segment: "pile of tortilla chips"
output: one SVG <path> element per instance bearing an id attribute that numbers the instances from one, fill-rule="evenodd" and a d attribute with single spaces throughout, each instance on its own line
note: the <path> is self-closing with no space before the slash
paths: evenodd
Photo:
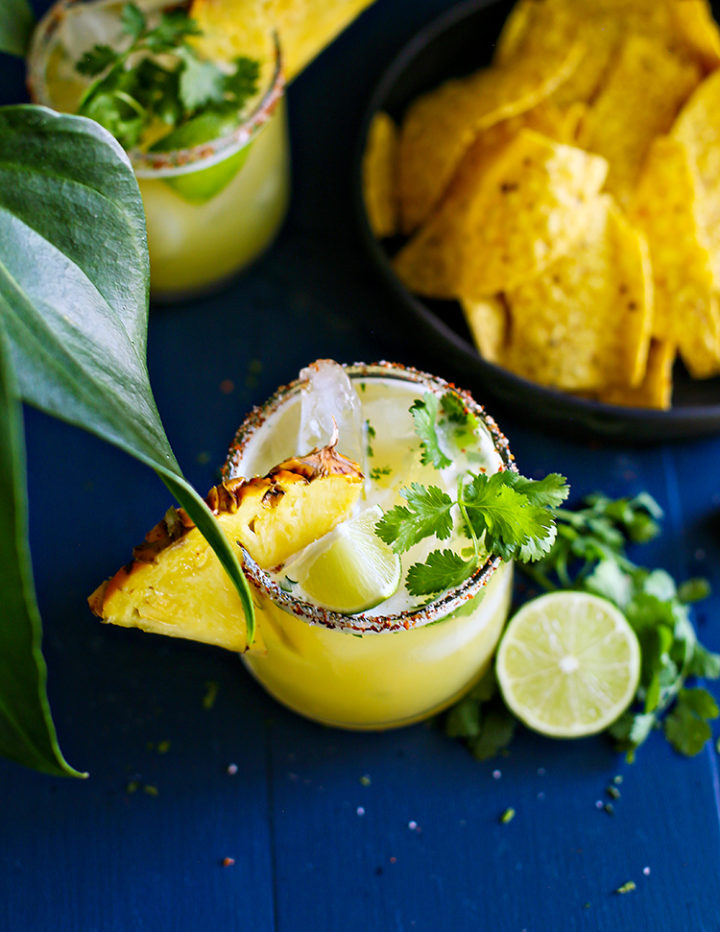
<path id="1" fill-rule="evenodd" d="M 615 404 L 667 408 L 671 403 L 673 364 L 678 353 L 693 378 L 720 375 L 720 32 L 704 0 L 519 0 L 505 24 L 491 65 L 464 78 L 452 79 L 411 103 L 398 128 L 387 114 L 378 113 L 369 134 L 362 171 L 369 222 L 377 237 L 405 236 L 393 262 L 396 273 L 410 290 L 422 296 L 460 301 L 481 356 L 537 383 Z"/>

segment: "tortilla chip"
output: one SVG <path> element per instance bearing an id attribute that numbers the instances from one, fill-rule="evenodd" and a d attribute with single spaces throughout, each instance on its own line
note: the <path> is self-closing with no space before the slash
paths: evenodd
<path id="1" fill-rule="evenodd" d="M 602 89 L 583 121 L 579 139 L 580 145 L 608 158 L 609 169 L 606 187 L 623 207 L 627 206 L 649 147 L 654 138 L 670 129 L 680 108 L 700 80 L 699 67 L 683 61 L 654 42 L 640 36 L 631 36 L 624 44 L 604 80 Z"/>
<path id="2" fill-rule="evenodd" d="M 672 130 L 672 136 L 682 142 L 687 148 L 693 170 L 696 176 L 699 217 L 705 240 L 710 252 L 717 287 L 720 282 L 720 70 L 705 79 L 697 88 L 681 112 Z"/>
<path id="3" fill-rule="evenodd" d="M 466 300 L 478 300 L 499 291 L 510 289 L 536 275 L 560 256 L 568 252 L 582 233 L 585 216 L 582 208 L 597 194 L 605 179 L 607 168 L 605 160 L 580 149 L 557 143 L 529 129 L 523 129 L 513 140 L 489 168 L 468 208 L 465 238 L 462 244 L 462 267 L 459 293 Z"/>
<path id="4" fill-rule="evenodd" d="M 516 373 L 540 384 L 572 391 L 597 391 L 609 386 L 637 386 L 643 378 L 646 366 L 652 311 L 652 275 L 646 243 L 640 233 L 632 227 L 606 194 L 585 208 L 583 231 L 570 253 L 560 258 L 545 272 L 506 294 L 511 323 L 508 345 L 502 356 L 502 364 Z"/>
<path id="5" fill-rule="evenodd" d="M 463 251 L 469 210 L 481 190 L 482 180 L 490 165 L 523 128 L 531 128 L 554 138 L 561 138 L 566 131 L 565 116 L 553 105 L 543 102 L 526 113 L 502 122 L 480 133 L 465 154 L 440 205 L 394 259 L 395 272 L 409 290 L 427 297 L 451 300 L 460 294 Z"/>
<path id="6" fill-rule="evenodd" d="M 562 128 L 561 135 L 558 136 L 558 140 L 571 145 L 577 145 L 583 122 L 587 113 L 588 107 L 586 103 L 581 101 L 576 101 L 558 110 L 562 115 Z"/>
<path id="7" fill-rule="evenodd" d="M 641 383 L 636 388 L 618 387 L 611 386 L 601 391 L 595 396 L 597 400 L 610 404 L 643 408 L 667 409 L 671 408 L 672 390 L 672 371 L 676 353 L 675 345 L 668 341 L 660 341 L 652 339 L 649 350 L 646 371 Z"/>
<path id="8" fill-rule="evenodd" d="M 403 121 L 400 141 L 399 176 L 402 225 L 404 232 L 411 233 L 425 220 L 440 200 L 464 154 L 478 133 L 500 122 L 530 109 L 547 97 L 571 74 L 580 60 L 582 47 L 571 44 L 565 48 L 562 57 L 558 56 L 551 67 L 528 56 L 509 68 L 487 68 L 461 79 L 450 80 L 434 90 L 416 99 L 410 106 Z"/>
<path id="9" fill-rule="evenodd" d="M 362 163 L 362 182 L 364 202 L 369 223 L 373 234 L 379 238 L 393 236 L 398 230 L 397 168 L 398 131 L 394 122 L 388 114 L 379 110 L 373 117 L 369 128 Z"/>
<path id="10" fill-rule="evenodd" d="M 686 147 L 677 138 L 660 137 L 653 144 L 632 203 L 631 218 L 647 237 L 652 262 L 655 293 L 655 307 L 652 334 L 677 346 L 689 371 L 695 378 L 704 378 L 720 373 L 720 319 L 718 306 L 713 297 L 714 282 L 710 255 L 702 242 L 694 178 Z"/>
<path id="11" fill-rule="evenodd" d="M 500 363 L 508 337 L 508 316 L 506 307 L 500 298 L 488 298 L 483 300 L 473 302 L 463 301 L 462 306 L 466 321 L 471 332 L 475 343 L 481 356 L 490 362 Z"/>
<path id="12" fill-rule="evenodd" d="M 720 30 L 714 19 L 710 5 L 706 0 L 683 0 L 672 4 L 672 11 L 675 27 L 683 45 L 693 51 L 695 57 L 707 71 L 715 70 L 720 64 Z"/>
<path id="13" fill-rule="evenodd" d="M 689 23 L 685 29 L 677 24 L 685 18 L 684 6 L 696 6 L 696 0 L 521 0 L 515 6 L 506 23 L 497 45 L 495 62 L 506 64 L 522 55 L 530 41 L 540 50 L 540 61 L 552 61 L 558 45 L 579 41 L 587 48 L 582 63 L 556 93 L 555 98 L 560 105 L 578 100 L 589 101 L 594 97 L 609 66 L 623 41 L 630 35 L 639 35 L 656 42 L 658 47 L 671 48 L 692 61 L 707 61 L 710 40 L 703 26 Z M 704 23 L 702 11 L 692 11 L 691 19 Z M 697 1 L 697 6 L 707 6 L 704 2 Z"/>

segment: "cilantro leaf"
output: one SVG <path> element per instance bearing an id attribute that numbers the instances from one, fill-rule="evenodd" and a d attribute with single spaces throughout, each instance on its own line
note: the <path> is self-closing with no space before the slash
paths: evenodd
<path id="1" fill-rule="evenodd" d="M 536 559 L 549 550 L 553 541 L 553 515 L 547 509 L 530 503 L 526 495 L 515 490 L 509 472 L 499 472 L 490 476 L 475 474 L 463 489 L 462 500 L 473 534 L 478 538 L 484 537 L 484 545 L 488 552 L 509 559 L 517 556 L 525 560 Z"/>
<path id="2" fill-rule="evenodd" d="M 146 29 L 147 25 L 146 18 L 142 10 L 134 3 L 129 2 L 123 8 L 121 14 L 121 20 L 123 31 L 131 36 L 136 41 Z"/>
<path id="3" fill-rule="evenodd" d="M 720 712 L 714 698 L 707 690 L 701 688 L 681 689 L 676 705 L 664 720 L 663 726 L 666 737 L 674 748 L 685 755 L 694 756 L 700 752 L 713 732 L 707 722 L 718 717 Z"/>
<path id="4" fill-rule="evenodd" d="M 688 672 L 690 676 L 704 677 L 710 679 L 716 679 L 720 678 L 720 654 L 711 652 L 700 644 L 696 643 L 694 649 Z"/>
<path id="5" fill-rule="evenodd" d="M 201 29 L 195 20 L 188 16 L 187 10 L 176 9 L 164 12 L 158 25 L 151 31 L 145 33 L 145 40 L 149 49 L 156 53 L 173 52 L 188 37 L 201 34 Z"/>
<path id="6" fill-rule="evenodd" d="M 630 712 L 626 712 L 608 729 L 608 733 L 613 737 L 619 750 L 627 751 L 631 753 L 647 739 L 656 724 L 656 716 L 650 713 L 634 714 Z"/>
<path id="7" fill-rule="evenodd" d="M 471 413 L 462 398 L 456 392 L 450 391 L 446 391 L 443 395 L 440 401 L 440 406 L 443 413 L 449 420 L 462 424 L 466 423 Z"/>
<path id="8" fill-rule="evenodd" d="M 76 64 L 76 69 L 79 73 L 90 76 L 96 76 L 114 64 L 118 59 L 118 54 L 109 45 L 99 44 L 85 52 Z"/>
<path id="9" fill-rule="evenodd" d="M 410 595 L 427 595 L 458 586 L 471 576 L 477 566 L 477 562 L 473 560 L 466 561 L 457 553 L 449 549 L 431 551 L 424 563 L 417 563 L 410 567 L 405 581 Z"/>
<path id="10" fill-rule="evenodd" d="M 569 494 L 569 487 L 565 477 L 557 473 L 552 473 L 539 480 L 532 480 L 511 471 L 505 471 L 505 479 L 515 490 L 524 494 L 530 504 L 549 507 L 558 507 L 566 500 Z"/>
<path id="11" fill-rule="evenodd" d="M 256 93 L 260 75 L 260 65 L 258 61 L 242 56 L 234 60 L 235 70 L 225 77 L 225 92 L 238 101 L 243 101 Z"/>
<path id="12" fill-rule="evenodd" d="M 422 400 L 416 399 L 410 409 L 413 418 L 415 431 L 420 439 L 422 448 L 421 461 L 425 466 L 431 464 L 437 469 L 444 469 L 453 463 L 441 449 L 436 427 L 439 408 L 439 401 L 437 397 L 428 391 Z"/>
<path id="13" fill-rule="evenodd" d="M 184 63 L 179 80 L 179 94 L 183 107 L 188 111 L 197 110 L 211 103 L 222 103 L 224 99 L 225 75 L 214 63 L 200 60 L 183 48 L 178 53 Z"/>
<path id="14" fill-rule="evenodd" d="M 469 738 L 476 737 L 480 732 L 480 703 L 468 695 L 455 704 L 446 715 L 445 724 L 445 733 L 452 738 Z"/>
<path id="15" fill-rule="evenodd" d="M 463 398 L 456 391 L 446 391 L 440 400 L 440 409 L 447 424 L 441 418 L 440 425 L 443 435 L 451 440 L 457 448 L 464 451 L 468 448 L 473 446 L 477 441 L 477 436 L 476 432 L 479 426 L 478 418 L 471 412 Z"/>
<path id="16" fill-rule="evenodd" d="M 440 539 L 446 539 L 451 536 L 453 525 L 451 513 L 453 502 L 449 495 L 436 486 L 425 487 L 417 483 L 412 483 L 410 487 L 402 490 L 401 494 L 408 503 L 408 507 L 396 506 L 385 513 L 376 526 L 376 533 L 386 543 L 392 546 L 395 553 L 403 553 L 424 538 L 435 535 Z"/>
<path id="17" fill-rule="evenodd" d="M 511 742 L 517 722 L 504 705 L 499 696 L 494 672 L 491 668 L 472 690 L 444 715 L 444 729 L 447 736 L 464 740 L 471 753 L 479 760 L 486 760 L 495 756 Z"/>
<path id="18" fill-rule="evenodd" d="M 690 603 L 703 600 L 711 594 L 711 589 L 709 581 L 701 576 L 684 581 L 678 589 L 677 594 L 679 600 L 685 603 Z"/>
<path id="19" fill-rule="evenodd" d="M 613 602 L 622 609 L 626 607 L 632 598 L 633 588 L 632 576 L 615 562 L 608 560 L 602 560 L 585 579 L 584 587 L 589 591 Z"/>
<path id="20" fill-rule="evenodd" d="M 508 710 L 498 701 L 489 708 L 484 709 L 481 721 L 479 734 L 471 738 L 468 743 L 469 749 L 475 758 L 479 760 L 487 760 L 494 757 L 508 746 L 513 738 L 517 722 Z"/>

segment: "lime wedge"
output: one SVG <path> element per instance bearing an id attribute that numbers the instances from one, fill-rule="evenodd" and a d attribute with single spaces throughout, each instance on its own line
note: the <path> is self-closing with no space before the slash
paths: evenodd
<path id="1" fill-rule="evenodd" d="M 372 608 L 394 594 L 401 581 L 401 564 L 397 554 L 375 534 L 374 528 L 384 513 L 379 506 L 374 506 L 342 524 L 306 549 L 297 561 L 286 567 L 287 574 L 301 585 L 308 597 L 322 607 L 348 614 L 353 614 Z"/>
<path id="2" fill-rule="evenodd" d="M 555 592 L 527 602 L 511 620 L 502 639 L 496 661 L 496 673 L 504 700 L 513 713 L 530 728 L 548 736 L 567 738 L 587 736 L 601 731 L 615 721 L 631 702 L 637 688 L 640 672 L 640 649 L 636 635 L 621 612 L 607 600 L 581 592 Z"/>
<path id="3" fill-rule="evenodd" d="M 162 179 L 185 199 L 194 203 L 204 203 L 218 194 L 235 176 L 245 163 L 251 146 L 247 143 L 242 149 L 214 165 L 204 169 Z M 154 152 L 166 152 L 189 148 L 219 139 L 231 133 L 239 124 L 239 119 L 236 113 L 224 113 L 208 112 L 195 117 L 158 140 L 150 149 Z"/>

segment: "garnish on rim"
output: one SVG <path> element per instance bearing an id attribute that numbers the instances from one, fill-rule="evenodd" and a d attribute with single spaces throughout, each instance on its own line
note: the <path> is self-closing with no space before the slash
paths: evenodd
<path id="1" fill-rule="evenodd" d="M 441 541 L 451 538 L 457 520 L 472 544 L 472 555 L 466 559 L 451 549 L 433 550 L 424 563 L 415 563 L 408 571 L 406 583 L 411 595 L 430 595 L 459 585 L 473 574 L 490 555 L 525 562 L 538 559 L 549 551 L 555 539 L 554 510 L 569 494 L 566 479 L 558 474 L 551 474 L 538 481 L 525 478 L 512 471 L 499 472 L 489 476 L 466 469 L 458 478 L 455 498 L 436 486 L 425 486 L 414 482 L 400 493 L 408 504 L 390 509 L 377 524 L 375 533 L 398 553 L 406 551 L 425 538 L 435 536 Z M 452 440 L 460 450 L 470 443 L 478 422 L 456 393 L 448 391 L 441 399 L 430 393 L 415 401 L 410 409 L 422 448 L 421 461 L 441 470 L 453 464 L 443 447 L 437 430 L 441 414 L 453 426 Z"/>
<path id="2" fill-rule="evenodd" d="M 202 126 L 204 138 L 194 138 L 194 144 L 200 144 L 219 135 L 215 130 L 207 137 L 207 116 L 212 113 L 227 132 L 227 120 L 235 116 L 235 125 L 239 125 L 242 106 L 256 93 L 259 76 L 259 62 L 243 56 L 235 58 L 230 71 L 200 57 L 195 47 L 188 40 L 201 34 L 198 24 L 183 8 L 163 12 L 157 24 L 151 28 L 143 11 L 133 2 L 124 4 L 121 15 L 123 31 L 131 40 L 125 49 L 117 50 L 103 44 L 96 45 L 82 56 L 75 66 L 79 73 L 95 79 L 86 89 L 78 106 L 78 113 L 95 120 L 111 132 L 126 150 L 136 146 L 149 129 L 164 125 L 173 130 L 183 127 L 191 129 L 193 121 L 202 114 L 205 120 Z"/>

